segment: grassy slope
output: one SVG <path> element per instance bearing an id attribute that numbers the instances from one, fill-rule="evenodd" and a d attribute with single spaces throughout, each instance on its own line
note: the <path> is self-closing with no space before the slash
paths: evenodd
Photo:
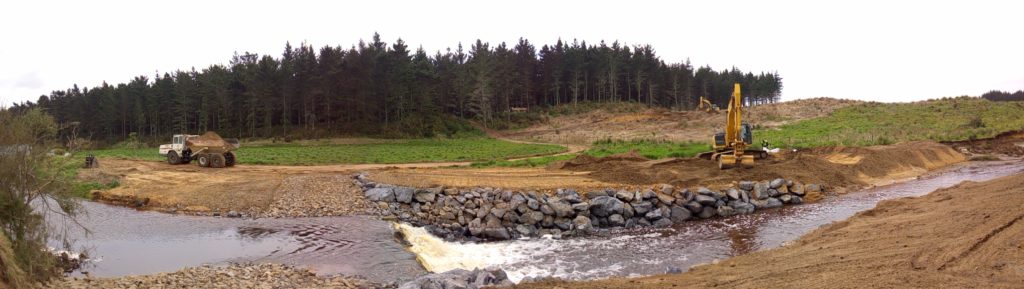
<path id="1" fill-rule="evenodd" d="M 839 109 L 828 116 L 801 121 L 770 130 L 755 130 L 755 144 L 760 144 L 760 139 L 767 139 L 773 146 L 801 148 L 823 146 L 864 146 L 888 144 L 905 141 L 922 140 L 949 141 L 991 137 L 1001 132 L 1024 129 L 1024 102 L 992 102 L 977 98 L 957 98 L 910 103 L 865 103 Z"/>
<path id="2" fill-rule="evenodd" d="M 456 161 L 473 161 L 556 153 L 565 151 L 564 147 L 556 145 L 522 144 L 487 138 L 475 138 L 443 139 L 419 139 L 395 141 L 348 144 L 306 145 L 294 145 L 290 144 L 255 146 L 244 146 L 237 151 L 240 163 L 251 164 L 302 165 L 354 163 L 400 163 Z M 163 160 L 154 147 L 140 149 L 110 149 L 86 152 L 98 156 L 150 160 Z"/>
<path id="3" fill-rule="evenodd" d="M 594 143 L 591 148 L 583 153 L 597 157 L 602 157 L 617 154 L 630 152 L 635 150 L 639 154 L 650 159 L 658 159 L 670 157 L 690 157 L 709 149 L 709 145 L 702 143 L 678 143 L 659 141 L 642 140 L 640 141 L 602 141 Z M 552 162 L 572 159 L 576 155 L 562 155 L 558 156 L 552 156 L 513 161 L 496 160 L 474 163 L 473 167 L 489 167 L 493 166 L 510 167 L 523 167 L 544 166 Z"/>

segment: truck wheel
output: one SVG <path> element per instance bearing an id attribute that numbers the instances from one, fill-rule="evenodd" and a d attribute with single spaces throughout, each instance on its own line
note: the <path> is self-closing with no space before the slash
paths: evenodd
<path id="1" fill-rule="evenodd" d="M 236 161 L 236 157 L 234 153 L 232 152 L 225 152 L 224 155 L 225 161 L 225 165 L 228 167 L 232 167 L 235 165 Z"/>
<path id="2" fill-rule="evenodd" d="M 223 168 L 225 165 L 225 157 L 221 154 L 212 154 L 210 158 L 210 167 L 217 168 Z"/>
<path id="3" fill-rule="evenodd" d="M 210 165 L 210 158 L 208 154 L 202 154 L 198 156 L 198 165 L 201 167 L 209 167 Z"/>
<path id="4" fill-rule="evenodd" d="M 182 161 L 181 160 L 177 153 L 173 151 L 171 151 L 167 153 L 167 163 L 172 165 L 176 165 L 180 163 Z"/>

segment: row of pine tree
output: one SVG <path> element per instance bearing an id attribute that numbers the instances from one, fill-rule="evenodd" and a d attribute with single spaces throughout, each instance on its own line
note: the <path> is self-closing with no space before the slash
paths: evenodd
<path id="1" fill-rule="evenodd" d="M 238 137 L 279 137 L 312 132 L 322 135 L 373 135 L 426 136 L 452 129 L 449 124 L 455 118 L 475 120 L 486 125 L 497 125 L 519 114 L 526 114 L 552 106 L 599 102 L 631 102 L 680 110 L 696 107 L 698 96 L 706 96 L 723 108 L 727 104 L 734 82 L 743 84 L 746 106 L 778 101 L 782 87 L 778 73 L 745 73 L 735 68 L 719 71 L 706 67 L 695 68 L 688 62 L 667 63 L 659 58 L 650 44 L 631 47 L 617 43 L 592 45 L 577 41 L 537 47 L 523 38 L 511 47 L 504 43 L 493 45 L 478 40 L 466 50 L 462 45 L 429 56 L 422 48 L 412 51 L 401 38 L 388 46 L 376 33 L 369 43 L 361 42 L 348 48 L 325 46 L 318 50 L 306 43 L 296 47 L 287 44 L 281 57 L 248 53 L 235 54 L 228 65 L 212 65 L 201 70 L 176 71 L 152 77 L 139 76 L 125 83 L 81 89 L 77 86 L 42 96 L 36 101 L 15 105 L 14 110 L 41 106 L 62 123 L 78 122 L 80 134 L 103 140 L 121 140 L 133 132 L 141 136 L 163 137 L 172 133 L 195 133 L 211 130 Z"/>

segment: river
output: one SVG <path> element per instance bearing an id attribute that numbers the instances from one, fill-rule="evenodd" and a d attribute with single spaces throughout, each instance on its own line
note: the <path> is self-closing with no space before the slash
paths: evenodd
<path id="1" fill-rule="evenodd" d="M 828 198 L 815 203 L 791 206 L 728 218 L 687 222 L 667 229 L 617 230 L 606 235 L 564 239 L 539 238 L 487 243 L 460 243 L 446 242 L 430 235 L 422 229 L 402 224 L 393 224 L 370 217 L 345 217 L 250 220 L 172 215 L 141 211 L 89 202 L 82 203 L 85 214 L 78 221 L 93 234 L 86 234 L 80 229 L 69 230 L 69 235 L 97 259 L 82 269 L 94 276 L 113 276 L 174 271 L 182 267 L 233 262 L 275 262 L 310 267 L 319 274 L 340 274 L 363 277 L 376 282 L 403 282 L 429 272 L 440 272 L 455 268 L 498 268 L 506 270 L 513 281 L 548 276 L 577 280 L 622 276 L 639 276 L 663 273 L 669 270 L 684 270 L 694 265 L 783 245 L 823 225 L 850 217 L 857 212 L 872 208 L 881 200 L 922 195 L 967 180 L 982 181 L 1024 171 L 1024 162 L 974 162 L 957 165 L 911 180 Z"/>

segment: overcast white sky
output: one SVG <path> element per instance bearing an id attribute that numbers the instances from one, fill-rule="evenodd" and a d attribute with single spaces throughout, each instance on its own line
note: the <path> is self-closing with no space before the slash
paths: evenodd
<path id="1" fill-rule="evenodd" d="M 400 37 L 414 47 L 420 45 L 431 52 L 480 39 L 491 43 L 512 42 L 523 36 L 538 46 L 558 40 L 619 41 L 631 44 L 650 43 L 665 62 L 677 62 L 690 58 L 694 66 L 709 65 L 718 70 L 734 66 L 746 71 L 778 71 L 784 79 L 783 99 L 825 96 L 883 101 L 908 101 L 947 96 L 978 95 L 992 89 L 1024 90 L 1024 4 L 1020 1 L 849 1 L 841 4 L 834 1 L 666 1 L 515 1 L 361 1 L 354 3 L 335 1 L 290 1 L 270 2 L 236 1 L 3 1 L 0 8 L 0 104 L 25 101 L 76 84 L 82 87 L 126 82 L 135 76 L 226 63 L 235 51 L 279 56 L 286 42 L 349 46 L 378 32 L 389 43 Z"/>

